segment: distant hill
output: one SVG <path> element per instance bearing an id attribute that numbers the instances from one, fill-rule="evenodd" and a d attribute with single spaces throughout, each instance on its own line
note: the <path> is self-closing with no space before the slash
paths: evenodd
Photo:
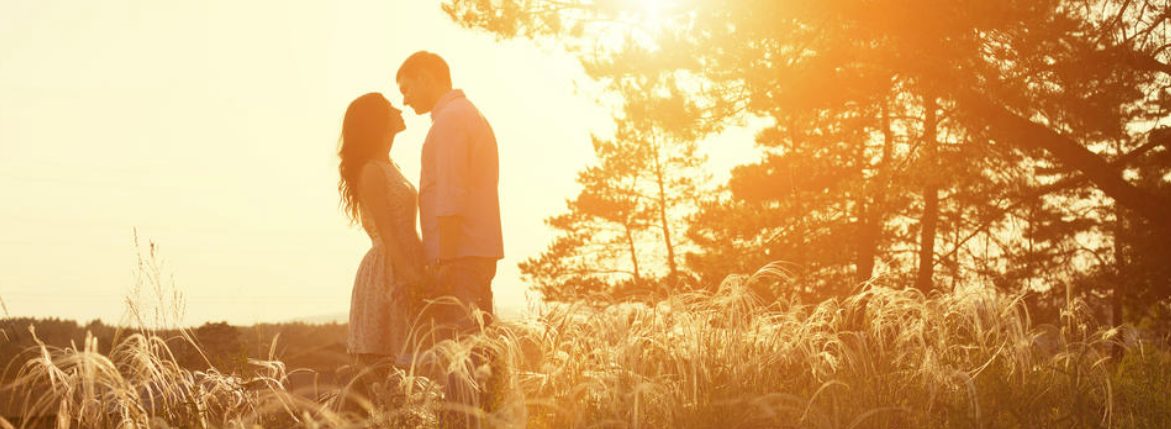
<path id="1" fill-rule="evenodd" d="M 286 323 L 325 324 L 332 323 L 348 323 L 348 312 L 338 312 L 336 313 L 332 313 L 298 318 L 290 320 Z"/>
<path id="2" fill-rule="evenodd" d="M 301 317 L 289 320 L 283 323 L 327 324 L 330 323 L 339 323 L 341 324 L 348 323 L 348 312 L 331 313 Z M 506 320 L 515 320 L 523 318 L 527 312 L 525 308 L 517 306 L 512 306 L 497 304 L 497 316 Z"/>

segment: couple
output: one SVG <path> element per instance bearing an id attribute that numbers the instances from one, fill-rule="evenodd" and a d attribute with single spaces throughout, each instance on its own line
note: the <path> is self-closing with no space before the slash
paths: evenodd
<path id="1" fill-rule="evenodd" d="M 430 113 L 432 123 L 422 147 L 422 165 L 418 191 L 388 156 L 396 134 L 406 129 L 401 112 L 379 93 L 364 94 L 349 105 L 344 118 L 339 153 L 341 203 L 352 222 L 362 224 L 373 245 L 360 264 L 353 287 L 347 348 L 360 364 L 392 361 L 409 362 L 415 350 L 411 336 L 434 335 L 433 342 L 469 332 L 480 326 L 468 309 L 479 308 L 490 322 L 493 306 L 491 282 L 503 253 L 498 196 L 498 157 L 495 137 L 490 125 L 460 90 L 453 90 L 448 65 L 436 54 L 420 50 L 405 60 L 395 76 L 404 104 L 420 114 Z M 416 208 L 422 232 L 421 241 L 416 229 Z"/>

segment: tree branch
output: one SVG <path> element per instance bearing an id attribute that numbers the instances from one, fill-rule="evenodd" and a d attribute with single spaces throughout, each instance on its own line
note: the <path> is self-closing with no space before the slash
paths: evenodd
<path id="1" fill-rule="evenodd" d="M 1159 196 L 1136 187 L 1122 178 L 1120 170 L 1074 140 L 1012 112 L 981 94 L 969 90 L 956 93 L 958 102 L 987 122 L 988 128 L 992 135 L 999 140 L 1024 147 L 1043 149 L 1064 165 L 1082 172 L 1085 177 L 1118 203 L 1153 222 L 1165 222 L 1171 218 L 1171 203 Z"/>

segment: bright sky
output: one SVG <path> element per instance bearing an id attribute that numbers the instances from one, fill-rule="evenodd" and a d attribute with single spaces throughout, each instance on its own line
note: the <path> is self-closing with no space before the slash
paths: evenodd
<path id="1" fill-rule="evenodd" d="M 495 127 L 501 152 L 501 193 L 506 253 L 493 286 L 500 311 L 513 314 L 526 307 L 526 290 L 515 264 L 541 251 L 554 235 L 541 220 L 564 209 L 564 200 L 576 192 L 575 173 L 592 159 L 589 133 L 610 131 L 609 114 L 595 102 L 596 92 L 573 57 L 523 41 L 498 41 L 486 34 L 460 29 L 443 15 L 437 1 L 281 2 L 111 0 L 99 2 L 6 0 L 0 4 L 0 301 L 0 316 L 45 316 L 117 322 L 124 312 L 123 299 L 134 284 L 136 259 L 132 230 L 159 245 L 165 268 L 186 300 L 185 324 L 224 320 L 241 325 L 346 313 L 355 269 L 370 243 L 360 228 L 348 226 L 337 204 L 335 146 L 346 104 L 361 93 L 380 90 L 401 107 L 392 76 L 403 59 L 420 48 L 439 53 L 450 62 L 455 86 L 463 89 Z M 753 159 L 752 131 L 738 127 L 703 144 L 717 179 L 723 180 L 731 166 Z M 420 145 L 430 121 L 406 110 L 407 131 L 398 136 L 392 155 L 410 178 L 418 177 Z"/>

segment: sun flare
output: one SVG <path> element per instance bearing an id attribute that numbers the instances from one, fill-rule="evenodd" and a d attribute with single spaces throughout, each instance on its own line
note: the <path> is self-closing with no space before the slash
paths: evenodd
<path id="1" fill-rule="evenodd" d="M 672 25 L 673 13 L 677 7 L 676 0 L 628 0 L 621 4 L 621 19 L 600 25 L 592 37 L 599 46 L 612 49 L 618 49 L 624 44 L 632 41 L 643 48 L 652 51 L 657 51 L 658 47 L 655 40 L 662 31 Z"/>
<path id="2" fill-rule="evenodd" d="M 673 0 L 633 0 L 637 5 L 638 13 L 647 29 L 657 31 L 667 24 L 669 16 L 669 12 L 673 4 Z"/>

